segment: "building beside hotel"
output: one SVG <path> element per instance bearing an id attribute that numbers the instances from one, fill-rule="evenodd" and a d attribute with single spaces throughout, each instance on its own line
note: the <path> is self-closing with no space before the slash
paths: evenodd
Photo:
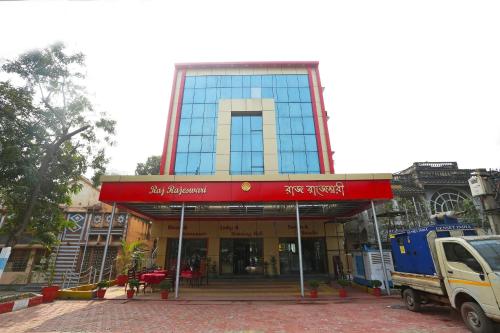
<path id="1" fill-rule="evenodd" d="M 104 254 L 105 243 L 109 241 L 103 276 L 116 275 L 114 261 L 120 248 L 122 239 L 128 241 L 141 240 L 147 247 L 152 247 L 151 232 L 151 225 L 150 221 L 126 212 L 117 210 L 113 218 L 109 240 L 107 235 L 111 218 L 111 206 L 98 201 L 99 191 L 88 179 L 82 177 L 79 182 L 81 190 L 72 196 L 70 205 L 61 207 L 67 220 L 73 222 L 73 227 L 65 229 L 58 237 L 60 242 L 53 250 L 56 254 L 54 284 L 68 286 L 93 281 L 98 278 Z M 35 268 L 46 253 L 46 249 L 39 244 L 34 244 L 32 235 L 25 233 L 13 249 L 0 280 L 0 287 L 6 285 L 16 285 L 21 288 L 25 285 L 33 285 L 34 289 L 44 282 L 42 277 L 36 275 Z M 7 237 L 3 235 L 0 239 L 0 250 L 4 245 Z"/>
<path id="2" fill-rule="evenodd" d="M 102 178 L 100 201 L 128 210 L 153 221 L 152 236 L 157 246 L 156 264 L 176 270 L 179 242 L 182 242 L 181 270 L 197 262 L 218 276 L 261 276 L 278 274 L 282 276 L 299 274 L 301 249 L 303 273 L 339 276 L 346 267 L 343 220 L 370 207 L 371 201 L 384 201 L 392 198 L 389 174 L 335 174 L 327 123 L 328 119 L 323 99 L 323 92 L 317 62 L 267 62 L 263 63 L 210 63 L 176 64 L 159 176 L 106 176 Z"/>

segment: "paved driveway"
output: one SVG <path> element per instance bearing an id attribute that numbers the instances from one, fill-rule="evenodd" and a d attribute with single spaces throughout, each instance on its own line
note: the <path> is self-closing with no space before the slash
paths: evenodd
<path id="1" fill-rule="evenodd" d="M 300 304 L 293 302 L 234 302 L 183 301 L 176 302 L 153 300 L 60 301 L 0 315 L 0 332 L 163 332 L 354 332 L 406 332 L 410 333 L 437 332 L 467 332 L 459 317 L 447 308 L 441 307 L 428 307 L 425 313 L 412 313 L 403 308 L 398 298 L 376 298 L 366 299 L 305 303 Z"/>

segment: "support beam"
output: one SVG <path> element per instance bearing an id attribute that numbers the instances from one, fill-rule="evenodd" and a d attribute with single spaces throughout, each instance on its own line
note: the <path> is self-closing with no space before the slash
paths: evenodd
<path id="1" fill-rule="evenodd" d="M 178 299 L 179 289 L 180 265 L 181 261 L 182 244 L 183 236 L 184 216 L 185 203 L 182 203 L 181 215 L 180 224 L 179 238 L 178 247 L 178 251 L 176 267 L 176 271 L 175 292 L 175 298 Z"/>
<path id="2" fill-rule="evenodd" d="M 111 218 L 109 224 L 107 235 L 104 252 L 100 270 L 99 274 L 99 278 L 98 281 L 101 281 L 103 276 L 105 265 L 106 258 L 109 245 L 111 236 L 111 232 L 113 224 L 116 207 L 116 202 L 114 202 L 113 205 L 112 209 Z"/>
<path id="3" fill-rule="evenodd" d="M 303 298 L 304 296 L 304 287 L 303 268 L 302 252 L 301 239 L 300 216 L 299 211 L 299 206 L 297 200 L 296 202 L 296 218 L 298 246 L 299 260 L 300 280 L 301 297 Z"/>
<path id="4" fill-rule="evenodd" d="M 382 246 L 380 236 L 377 217 L 375 208 L 374 203 L 375 202 L 371 201 L 373 216 L 378 244 L 381 257 L 382 267 L 384 275 L 386 290 L 388 295 L 390 295 L 390 288 L 389 281 L 387 273 L 386 265 L 385 264 Z"/>

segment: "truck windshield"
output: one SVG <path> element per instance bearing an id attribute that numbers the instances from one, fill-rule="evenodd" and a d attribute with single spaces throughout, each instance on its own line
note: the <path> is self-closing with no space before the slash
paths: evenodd
<path id="1" fill-rule="evenodd" d="M 486 260 L 493 271 L 500 271 L 500 239 L 488 239 L 484 240 L 478 240 L 470 241 L 470 244 L 480 253 L 482 257 Z"/>

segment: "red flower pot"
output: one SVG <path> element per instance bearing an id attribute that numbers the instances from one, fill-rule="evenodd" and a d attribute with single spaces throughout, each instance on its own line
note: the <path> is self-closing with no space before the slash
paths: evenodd
<path id="1" fill-rule="evenodd" d="M 311 290 L 310 291 L 310 298 L 317 298 L 318 296 L 318 291 L 315 289 Z"/>
<path id="2" fill-rule="evenodd" d="M 133 298 L 135 290 L 131 289 L 133 290 L 128 289 L 130 290 L 127 290 L 127 298 L 129 299 Z"/>
<path id="3" fill-rule="evenodd" d="M 376 296 L 381 296 L 381 289 L 377 287 L 375 288 L 373 288 L 373 295 Z"/>
<path id="4" fill-rule="evenodd" d="M 51 302 L 53 302 L 57 296 L 58 294 L 58 290 L 61 288 L 58 286 L 51 286 L 47 287 L 43 287 L 42 290 L 42 299 L 44 303 Z"/>
<path id="5" fill-rule="evenodd" d="M 14 303 L 12 300 L 11 302 L 1 303 L 0 304 L 0 314 L 13 311 Z"/>
<path id="6" fill-rule="evenodd" d="M 117 283 L 117 285 L 120 286 L 125 286 L 125 285 L 128 281 L 128 276 L 126 275 L 119 275 L 116 277 Z"/>
<path id="7" fill-rule="evenodd" d="M 165 290 L 161 291 L 161 299 L 168 299 L 169 292 L 168 290 Z"/>
<path id="8" fill-rule="evenodd" d="M 99 299 L 103 299 L 105 295 L 106 291 L 106 289 L 98 289 L 97 292 L 97 296 Z"/>
<path id="9" fill-rule="evenodd" d="M 341 288 L 340 290 L 339 288 L 339 297 L 343 298 L 347 297 L 347 292 L 345 288 Z"/>

